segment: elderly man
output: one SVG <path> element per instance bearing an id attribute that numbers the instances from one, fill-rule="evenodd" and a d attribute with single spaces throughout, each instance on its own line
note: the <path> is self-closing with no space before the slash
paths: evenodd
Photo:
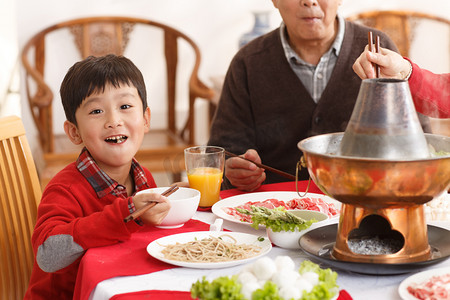
<path id="1" fill-rule="evenodd" d="M 232 153 L 241 154 L 246 158 L 294 174 L 297 161 L 302 157 L 296 143 L 310 136 L 326 133 L 344 131 L 349 120 L 359 91 L 361 80 L 352 70 L 353 64 L 367 44 L 369 30 L 380 37 L 382 47 L 397 51 L 395 44 L 381 32 L 346 21 L 336 13 L 343 0 L 271 0 L 279 11 L 283 20 L 279 28 L 250 42 L 235 55 L 228 69 L 218 107 L 211 129 L 211 137 L 207 144 L 221 146 Z M 253 191 L 263 183 L 286 181 L 286 179 L 276 174 L 266 172 L 252 163 L 236 157 L 226 160 L 224 188 L 236 187 L 242 190 Z M 300 174 L 300 179 L 308 179 L 308 174 L 304 169 Z"/>

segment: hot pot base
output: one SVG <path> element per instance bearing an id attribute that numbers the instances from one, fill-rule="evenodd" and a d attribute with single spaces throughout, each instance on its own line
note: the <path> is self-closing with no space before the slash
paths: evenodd
<path id="1" fill-rule="evenodd" d="M 313 261 L 317 261 L 331 267 L 347 271 L 370 275 L 394 275 L 417 271 L 429 266 L 442 262 L 450 257 L 450 231 L 444 228 L 431 225 L 427 225 L 428 239 L 428 243 L 431 249 L 429 258 L 422 261 L 403 263 L 380 263 L 360 262 L 346 261 L 335 258 L 332 254 L 337 235 L 338 224 L 331 224 L 310 231 L 306 233 L 300 238 L 299 243 L 301 248 Z"/>
<path id="2" fill-rule="evenodd" d="M 405 263 L 423 261 L 429 259 L 431 254 L 427 233 L 427 227 L 424 215 L 424 210 L 423 205 L 411 205 L 406 207 L 396 208 L 369 208 L 347 204 L 343 204 L 337 233 L 336 242 L 333 248 L 332 256 L 339 260 L 370 263 Z M 375 239 L 380 240 L 384 240 L 398 247 L 392 253 L 386 254 L 368 254 L 353 252 L 349 244 L 356 239 L 364 239 L 368 242 Z"/>

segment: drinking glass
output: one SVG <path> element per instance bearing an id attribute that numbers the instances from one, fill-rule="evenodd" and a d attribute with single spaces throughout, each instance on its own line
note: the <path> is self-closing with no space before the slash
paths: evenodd
<path id="1" fill-rule="evenodd" d="M 195 189 L 200 191 L 201 195 L 199 207 L 205 209 L 209 208 L 219 200 L 220 189 L 222 181 L 224 166 L 225 156 L 223 148 L 214 146 L 197 146 L 188 148 L 184 149 L 185 159 L 185 163 L 188 180 L 191 188 Z"/>

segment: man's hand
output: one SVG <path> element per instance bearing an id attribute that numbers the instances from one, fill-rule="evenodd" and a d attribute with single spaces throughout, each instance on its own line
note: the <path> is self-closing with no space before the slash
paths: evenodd
<path id="1" fill-rule="evenodd" d="M 225 165 L 225 175 L 233 186 L 234 186 L 240 190 L 251 192 L 259 188 L 266 178 L 266 173 L 265 175 L 264 169 L 258 167 L 253 163 L 237 157 L 227 158 Z M 247 159 L 261 164 L 261 159 L 256 151 L 252 149 L 248 149 L 242 156 Z"/>

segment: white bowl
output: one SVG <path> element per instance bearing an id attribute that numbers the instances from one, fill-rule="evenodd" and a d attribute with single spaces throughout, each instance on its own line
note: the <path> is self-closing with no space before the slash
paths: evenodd
<path id="1" fill-rule="evenodd" d="M 200 199 L 200 192 L 197 190 L 191 188 L 179 187 L 179 189 L 172 194 L 168 196 L 168 200 L 170 201 L 171 207 L 167 216 L 163 220 L 160 225 L 155 227 L 162 228 L 177 228 L 183 226 L 186 222 L 192 218 L 196 211 L 198 207 Z M 161 194 L 170 187 L 160 187 L 148 189 L 138 192 L 138 194 L 143 193 L 156 193 Z"/>
<path id="2" fill-rule="evenodd" d="M 303 230 L 294 229 L 296 231 L 283 231 L 275 232 L 270 228 L 266 228 L 266 230 L 269 240 L 275 245 L 282 248 L 293 249 L 300 249 L 299 240 L 302 235 L 309 231 L 325 225 L 329 223 L 330 219 L 327 214 L 318 211 L 304 210 L 289 210 L 289 212 L 294 214 L 306 220 L 314 219 L 318 221 L 314 223 L 307 229 Z"/>

